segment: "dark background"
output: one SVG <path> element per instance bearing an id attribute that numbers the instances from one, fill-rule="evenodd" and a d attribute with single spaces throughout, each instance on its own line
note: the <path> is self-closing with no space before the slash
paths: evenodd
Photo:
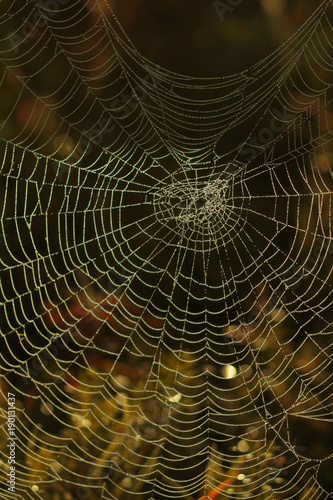
<path id="1" fill-rule="evenodd" d="M 232 10 L 225 12 L 223 21 L 220 8 L 216 2 L 200 0 L 168 1 L 144 0 L 112 0 L 112 6 L 116 16 L 138 51 L 149 60 L 171 71 L 185 75 L 207 77 L 223 77 L 243 71 L 267 56 L 291 36 L 311 14 L 318 5 L 318 0 L 296 0 L 292 2 L 284 0 L 244 0 Z M 20 140 L 20 134 L 23 129 L 23 143 L 29 134 L 36 139 L 34 146 L 42 148 L 43 152 L 50 153 L 53 147 L 46 143 L 58 123 L 51 119 L 39 122 L 40 107 L 34 108 L 30 94 L 24 94 L 16 101 L 21 90 L 14 76 L 8 74 L 0 92 L 0 118 L 7 118 L 1 132 L 2 137 Z M 322 425 L 314 420 L 297 435 L 302 449 L 311 441 L 310 453 L 316 458 L 328 457 L 331 447 L 329 440 L 328 423 Z M 36 317 L 36 310 L 31 306 L 37 304 L 38 297 L 36 292 L 33 305 L 27 295 L 23 300 L 23 308 L 17 307 L 16 311 L 7 308 L 7 318 L 1 317 L 6 334 L 15 325 L 21 333 L 17 320 L 26 323 L 25 312 L 31 320 Z M 7 271 L 1 274 L 7 299 L 25 293 L 27 283 L 23 280 L 21 268 L 9 275 Z M 38 92 L 45 95 L 65 70 L 60 61 L 54 63 L 51 74 L 47 71 L 33 80 L 34 89 Z M 13 355 L 23 359 L 29 355 L 21 350 L 22 338 L 15 334 L 6 336 L 12 351 L 5 342 L 1 344 L 2 353 L 7 361 L 13 362 Z M 6 224 L 7 240 L 11 249 L 15 249 L 16 255 L 24 260 L 14 221 L 8 220 Z M 46 340 L 37 335 L 36 329 L 43 331 L 43 324 L 25 325 L 29 339 L 34 347 L 42 345 Z M 3 1 L 1 9 L 9 9 L 14 18 L 6 25 L 14 29 L 24 15 L 24 9 L 15 18 L 15 2 Z M 38 244 L 41 254 L 47 254 L 46 239 L 42 229 L 44 221 L 37 222 L 33 233 L 39 236 Z M 93 0 L 84 11 L 87 16 L 84 22 L 90 27 L 95 22 L 98 11 Z M 320 482 L 328 489 L 333 487 L 328 473 L 330 462 L 323 462 L 320 472 Z M 37 63 L 32 60 L 16 72 L 21 76 L 34 73 Z M 29 242 L 29 235 L 22 232 L 20 237 L 29 256 L 35 252 Z M 8 214 L 13 213 L 14 200 L 14 183 L 6 188 L 13 191 L 7 205 Z M 86 329 L 100 326 L 92 322 L 82 326 L 78 320 L 76 326 L 79 332 L 86 334 Z M 109 332 L 106 328 L 102 337 L 97 339 L 98 347 L 105 347 Z M 24 210 L 24 192 L 23 187 L 16 205 L 20 212 Z M 44 34 L 42 29 L 32 33 L 31 44 Z M 285 342 L 294 345 L 289 341 L 297 329 L 297 325 L 293 324 Z M 36 423 L 40 417 L 42 425 L 47 426 L 46 420 L 34 407 Z M 306 360 L 317 355 L 318 349 L 308 348 Z M 97 367 L 103 361 L 98 350 L 93 361 Z M 79 336 L 70 346 L 79 350 L 79 341 L 84 342 Z M 49 329 L 54 333 L 63 326 L 60 321 Z M 41 299 L 37 315 L 47 307 Z M 59 270 L 65 272 L 67 263 L 59 262 Z M 25 167 L 27 175 L 31 167 L 28 160 Z M 13 264 L 6 253 L 6 265 Z M 62 283 L 64 290 L 69 294 L 66 283 Z M 48 50 L 47 46 L 43 57 L 47 60 Z M 58 251 L 55 233 L 54 250 Z M 78 304 L 69 301 L 71 308 Z M 55 289 L 55 296 L 59 297 L 59 290 Z M 10 371 L 10 366 L 4 363 L 4 367 Z M 27 205 L 35 203 L 31 198 Z M 59 200 L 62 192 L 59 186 Z M 72 111 L 70 107 L 63 113 Z M 219 3 L 229 4 L 227 0 Z M 63 295 L 62 300 L 70 298 Z M 272 348 L 272 357 L 276 354 Z M 64 150 L 69 145 L 64 143 Z M 114 332 L 118 325 L 113 325 Z M 326 373 L 331 374 L 331 367 Z M 64 355 L 66 361 L 71 360 Z M 2 182 L 1 189 L 6 185 Z"/>

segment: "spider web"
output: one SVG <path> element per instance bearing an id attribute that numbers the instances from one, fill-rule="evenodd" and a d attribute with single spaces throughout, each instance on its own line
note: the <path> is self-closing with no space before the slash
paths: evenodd
<path id="1" fill-rule="evenodd" d="M 332 377 L 332 204 L 332 1 L 323 0 L 303 26 L 273 54 L 241 73 L 222 78 L 192 78 L 166 70 L 144 58 L 131 43 L 106 2 L 51 0 L 10 3 L 1 18 L 2 94 L 9 99 L 2 105 L 1 188 L 1 322 L 2 412 L 3 434 L 1 480 L 2 498 L 208 499 L 219 498 L 329 498 L 327 477 L 331 459 Z M 17 396 L 17 463 L 15 495 L 7 491 L 6 400 L 8 391 Z"/>

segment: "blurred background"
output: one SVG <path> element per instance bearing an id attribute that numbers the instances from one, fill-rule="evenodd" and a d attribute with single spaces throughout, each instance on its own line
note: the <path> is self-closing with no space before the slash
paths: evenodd
<path id="1" fill-rule="evenodd" d="M 158 307 L 166 308 L 161 295 L 147 308 L 142 285 L 142 304 L 135 303 L 133 295 L 123 293 L 129 269 L 118 269 L 118 274 L 107 274 L 115 262 L 105 260 L 103 250 L 114 241 L 88 246 L 91 259 L 105 275 L 95 288 L 77 273 L 72 260 L 64 258 L 60 246 L 74 247 L 85 235 L 81 232 L 86 202 L 83 195 L 75 206 L 79 213 L 66 227 L 60 224 L 61 236 L 58 240 L 57 213 L 66 194 L 64 186 L 78 183 L 77 171 L 67 166 L 73 164 L 98 170 L 106 159 L 93 151 L 78 153 L 83 129 L 90 130 L 101 116 L 98 107 L 89 115 L 90 96 L 78 85 L 69 65 L 41 22 L 26 26 L 33 3 L 2 0 L 0 9 L 5 21 L 0 47 L 3 55 L 0 103 L 1 136 L 15 144 L 39 151 L 55 160 L 54 167 L 40 158 L 40 169 L 35 169 L 36 159 L 26 150 L 22 175 L 46 186 L 39 199 L 43 208 L 52 196 L 47 236 L 44 217 L 31 217 L 30 228 L 34 236 L 17 221 L 25 214 L 31 215 L 36 205 L 36 194 L 31 189 L 28 197 L 24 182 L 19 183 L 22 153 L 18 148 L 8 161 L 5 141 L 0 146 L 3 169 L 0 184 L 4 236 L 1 241 L 1 324 L 3 335 L 1 342 L 3 393 L 12 385 L 22 392 L 18 399 L 18 408 L 22 415 L 20 462 L 24 465 L 20 479 L 26 489 L 21 498 L 30 498 L 32 494 L 48 500 L 99 499 L 102 486 L 111 498 L 128 500 L 128 491 L 136 493 L 138 499 L 147 500 L 149 487 L 136 480 L 138 455 L 147 473 L 153 469 L 158 450 L 151 442 L 165 437 L 161 428 L 166 424 L 166 406 L 159 401 L 141 400 L 142 413 L 151 417 L 150 423 L 133 416 L 127 404 L 145 389 L 155 390 L 149 376 L 160 377 L 160 386 L 173 388 L 171 400 L 177 410 L 178 399 L 187 376 L 203 384 L 203 371 L 221 383 L 212 390 L 217 399 L 227 391 L 233 391 L 233 400 L 225 404 L 231 412 L 237 408 L 236 401 L 247 397 L 247 388 L 234 382 L 233 364 L 219 365 L 219 356 L 204 365 L 190 356 L 179 366 L 167 350 L 160 353 L 161 365 L 170 367 L 156 374 L 149 360 L 159 344 L 163 323 Z M 225 423 L 217 420 L 211 430 L 215 449 L 228 457 L 225 462 L 212 466 L 209 473 L 213 485 L 225 474 L 246 498 L 288 498 L 300 488 L 299 500 L 326 498 L 318 486 L 306 478 L 315 476 L 326 491 L 333 491 L 332 477 L 331 384 L 332 374 L 330 334 L 326 319 L 333 314 L 332 308 L 325 310 L 325 320 L 309 317 L 309 311 L 290 302 L 297 315 L 280 325 L 285 312 L 275 310 L 269 302 L 270 292 L 262 287 L 255 291 L 256 300 L 252 311 L 246 310 L 250 342 L 265 370 L 267 380 L 280 367 L 280 373 L 271 377 L 270 389 L 262 393 L 251 367 L 251 354 L 245 353 L 242 366 L 254 401 L 262 399 L 262 418 L 268 407 L 274 416 L 298 401 L 302 377 L 310 379 L 310 391 L 296 409 L 301 413 L 313 411 L 314 419 L 306 419 L 301 430 L 298 418 L 291 416 L 279 442 L 269 436 L 267 454 L 262 458 L 260 446 L 266 430 L 249 424 L 257 417 L 251 409 L 248 422 L 241 413 L 227 429 L 236 436 L 240 428 L 249 436 L 248 440 L 231 438 L 225 443 L 218 442 L 219 432 Z M 67 23 L 59 32 L 83 75 L 96 81 L 95 95 L 108 102 L 109 82 L 101 70 L 115 55 L 106 38 L 100 51 L 99 19 L 101 12 L 128 36 L 138 55 L 171 72 L 192 77 L 224 77 L 242 72 L 266 58 L 300 28 L 319 5 L 316 0 L 247 0 L 231 1 L 183 0 L 112 0 L 105 2 L 78 0 L 71 4 L 59 0 L 60 8 L 51 23 L 76 16 L 75 24 Z M 311 224 L 310 237 L 299 242 L 306 259 L 316 230 L 322 237 L 331 222 L 330 208 L 324 205 L 322 234 L 318 228 L 315 210 L 304 206 L 300 228 Z M 321 287 L 332 266 L 331 245 L 321 246 L 322 238 L 314 249 L 328 258 L 317 269 L 319 278 L 311 290 L 308 279 L 297 291 L 325 295 L 332 285 Z M 54 269 L 16 266 L 17 259 L 27 262 L 35 256 L 36 248 L 46 260 L 52 248 Z M 248 467 L 250 476 L 258 479 L 256 489 L 248 497 L 241 467 L 243 453 L 252 454 Z M 330 147 L 316 152 L 321 178 L 330 180 Z M 238 324 L 229 326 L 223 332 L 229 340 L 239 342 L 237 356 L 243 353 L 244 338 L 239 336 Z M 103 154 L 119 148 L 117 127 L 110 135 L 102 137 Z M 184 468 L 202 474 L 201 457 L 194 457 L 189 449 Z M 99 408 L 110 417 L 101 424 L 85 414 L 90 407 Z M 305 334 L 297 323 L 297 318 L 313 332 L 324 330 L 326 334 L 304 342 Z M 310 460 L 309 471 L 298 485 L 297 467 L 303 458 Z M 299 354 L 286 377 L 281 367 L 296 348 Z M 111 370 L 114 374 L 108 395 L 98 391 Z M 184 406 L 199 398 L 194 387 L 183 395 Z M 268 467 L 273 472 L 269 490 L 260 478 Z M 124 87 L 120 75 L 116 74 L 112 90 L 115 95 Z M 187 500 L 204 500 L 204 490 L 186 496 Z M 50 354 L 47 343 L 58 336 L 62 338 Z M 177 469 L 171 478 L 176 486 L 184 479 Z M 41 293 L 34 281 L 36 274 L 48 291 Z M 170 444 L 169 455 L 164 464 L 167 476 L 173 451 Z M 76 47 L 71 42 L 71 35 L 90 34 L 81 37 Z M 232 492 L 222 490 L 216 499 L 231 498 Z M 127 351 L 122 350 L 130 333 L 134 339 Z M 184 432 L 191 426 L 191 414 L 182 423 Z M 80 480 L 90 492 L 77 493 Z M 175 385 L 170 372 L 183 374 Z M 92 235 L 96 229 L 88 215 L 87 223 Z M 94 178 L 86 176 L 86 187 L 93 186 Z M 235 132 L 229 142 L 237 144 L 239 137 Z M 278 497 L 281 484 L 289 492 Z M 108 7 L 112 8 L 121 28 L 116 24 Z M 198 416 L 204 415 L 206 409 L 198 405 Z M 49 383 L 54 394 L 45 397 Z M 239 309 L 229 316 L 240 319 Z M 254 188 L 260 191 L 267 177 Z M 35 95 L 42 96 L 46 105 L 35 99 Z M 139 346 L 148 357 L 137 355 Z M 143 436 L 143 442 L 137 439 L 133 430 Z M 117 440 L 118 435 L 127 436 L 121 444 Z M 135 326 L 138 316 L 145 326 Z M 198 303 L 194 301 L 190 312 L 196 311 Z M 291 442 L 298 458 L 286 444 Z M 95 56 L 85 58 L 85 49 Z M 68 123 L 80 123 L 77 130 Z M 54 447 L 49 453 L 45 442 Z M 177 298 L 186 302 L 185 293 Z M 68 214 L 75 210 L 69 203 Z M 35 480 L 39 473 L 42 485 Z M 32 92 L 23 87 L 27 82 Z"/>
<path id="2" fill-rule="evenodd" d="M 167 1 L 158 3 L 151 0 L 126 0 L 121 2 L 113 1 L 112 6 L 117 17 L 138 50 L 149 59 L 175 72 L 196 76 L 226 76 L 246 69 L 268 55 L 298 29 L 309 16 L 318 6 L 318 2 L 311 0 L 296 0 L 292 2 L 285 0 L 260 0 L 232 2 L 224 1 L 216 2 L 204 0 Z"/>

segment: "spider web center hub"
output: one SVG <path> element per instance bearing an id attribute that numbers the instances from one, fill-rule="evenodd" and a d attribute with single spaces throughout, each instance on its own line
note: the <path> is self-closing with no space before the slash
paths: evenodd
<path id="1" fill-rule="evenodd" d="M 153 202 L 156 219 L 164 226 L 169 229 L 169 242 L 175 243 L 173 236 L 178 235 L 177 242 L 185 243 L 188 247 L 202 250 L 211 248 L 212 244 L 222 243 L 224 239 L 229 239 L 227 235 L 235 225 L 237 217 L 233 210 L 234 206 L 232 197 L 234 177 L 225 172 L 221 174 L 209 175 L 205 172 L 199 172 L 194 169 L 190 171 L 179 171 L 171 175 L 156 186 L 153 195 Z"/>
<path id="2" fill-rule="evenodd" d="M 197 186 L 196 183 L 187 182 L 175 183 L 171 187 L 166 193 L 163 201 L 167 211 L 174 219 L 181 230 L 185 227 L 202 228 L 207 227 L 214 223 L 214 220 L 218 213 L 221 217 L 225 208 L 225 198 L 227 187 L 227 181 L 223 180 L 215 180 L 210 182 L 205 183 L 201 186 Z"/>

